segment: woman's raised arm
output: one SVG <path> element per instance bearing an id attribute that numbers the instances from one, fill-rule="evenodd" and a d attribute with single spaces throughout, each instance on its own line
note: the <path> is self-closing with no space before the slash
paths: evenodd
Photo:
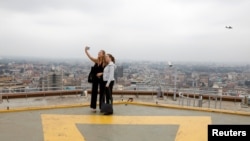
<path id="1" fill-rule="evenodd" d="M 87 45 L 85 48 L 85 53 L 89 59 L 95 63 L 98 63 L 98 59 L 91 56 L 88 51 L 90 49 Z"/>

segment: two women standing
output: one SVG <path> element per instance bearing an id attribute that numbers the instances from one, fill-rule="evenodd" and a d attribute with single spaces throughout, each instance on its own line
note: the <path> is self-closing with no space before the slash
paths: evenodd
<path id="1" fill-rule="evenodd" d="M 99 100 L 99 109 L 101 109 L 102 103 L 106 101 L 106 103 L 111 103 L 109 102 L 113 101 L 112 96 L 112 91 L 114 83 L 114 73 L 116 66 L 114 63 L 115 63 L 115 58 L 110 54 L 105 54 L 105 52 L 104 50 L 100 50 L 97 58 L 92 57 L 89 53 L 89 51 L 88 53 L 89 47 L 86 46 L 85 48 L 85 52 L 89 59 L 94 62 L 94 66 L 95 74 L 96 74 L 93 80 L 92 85 L 92 90 L 90 106 L 93 112 L 96 112 L 97 99 L 98 91 L 98 86 L 99 88 L 99 95 L 100 93 Z"/>

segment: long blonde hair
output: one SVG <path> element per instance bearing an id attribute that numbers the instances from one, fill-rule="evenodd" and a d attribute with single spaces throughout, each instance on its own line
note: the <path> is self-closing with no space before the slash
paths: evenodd
<path id="1" fill-rule="evenodd" d="M 104 50 L 99 50 L 102 52 L 103 56 L 102 57 L 98 57 L 98 64 L 100 62 L 101 63 L 103 67 L 105 67 L 107 63 L 106 64 L 105 58 L 106 54 Z"/>

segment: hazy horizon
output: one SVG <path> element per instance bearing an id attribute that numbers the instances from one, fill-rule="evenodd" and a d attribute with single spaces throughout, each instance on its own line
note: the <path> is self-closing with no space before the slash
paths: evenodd
<path id="1" fill-rule="evenodd" d="M 44 62 L 55 62 L 60 63 L 65 62 L 86 63 L 92 63 L 92 61 L 87 58 L 68 58 L 50 57 L 38 57 L 12 56 L 0 56 L 0 62 L 1 64 L 1 60 L 6 60 L 21 61 L 34 62 L 34 61 L 37 62 L 41 61 Z M 180 65 L 184 65 L 182 64 L 189 65 L 211 65 L 228 66 L 243 66 L 250 65 L 250 63 L 248 62 L 243 62 L 217 61 L 218 62 L 210 61 L 171 61 L 171 62 L 174 66 L 175 64 Z M 168 66 L 169 60 L 148 60 L 138 59 L 140 60 L 132 59 L 131 60 L 125 59 L 118 59 L 117 61 L 116 59 L 116 64 L 120 65 L 124 63 L 155 63 L 160 64 L 164 63 L 167 67 Z"/>
<path id="2" fill-rule="evenodd" d="M 36 0 L 0 0 L 0 50 L 0 57 L 4 57 L 8 56 L 15 57 L 59 58 L 65 58 L 88 59 L 84 53 L 84 46 L 90 46 L 90 54 L 96 57 L 99 50 L 103 49 L 108 53 L 113 54 L 118 60 L 155 61 L 192 62 L 211 62 L 248 63 L 250 59 L 250 42 L 248 38 L 250 37 L 250 18 L 248 14 L 250 11 L 250 1 L 246 0 L 191 0 L 187 1 L 183 0 L 146 0 L 142 1 L 122 0 L 91 1 L 85 0 L 74 0 L 70 1 L 62 0 L 46 0 L 42 1 Z M 231 25 L 232 29 L 224 28 Z"/>

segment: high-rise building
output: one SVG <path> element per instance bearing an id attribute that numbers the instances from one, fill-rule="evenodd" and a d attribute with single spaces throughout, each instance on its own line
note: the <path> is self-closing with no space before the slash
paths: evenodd
<path id="1" fill-rule="evenodd" d="M 47 90 L 59 90 L 63 89 L 63 73 L 61 72 L 53 71 L 52 69 L 52 71 L 48 73 L 48 74 L 45 78 L 41 78 L 40 81 L 40 86 L 42 91 Z"/>
<path id="2" fill-rule="evenodd" d="M 55 90 L 62 89 L 63 85 L 62 81 L 63 77 L 62 73 L 60 72 L 50 72 L 47 77 L 47 85 L 50 90 Z"/>

